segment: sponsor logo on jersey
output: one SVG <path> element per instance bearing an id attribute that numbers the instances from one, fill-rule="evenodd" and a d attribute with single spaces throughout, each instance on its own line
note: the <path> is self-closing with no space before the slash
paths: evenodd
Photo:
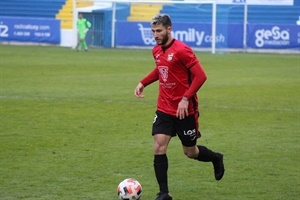
<path id="1" fill-rule="evenodd" d="M 184 135 L 189 136 L 193 139 L 191 140 L 195 140 L 196 138 L 196 129 L 191 129 L 193 130 L 186 130 L 188 131 L 184 130 Z"/>

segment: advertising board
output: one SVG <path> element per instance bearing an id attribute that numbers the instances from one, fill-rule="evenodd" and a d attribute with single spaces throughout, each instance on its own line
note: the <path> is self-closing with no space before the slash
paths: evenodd
<path id="1" fill-rule="evenodd" d="M 40 43 L 59 44 L 61 39 L 60 34 L 60 20 L 44 18 L 27 18 L 5 17 L 0 17 L 0 41 L 15 42 L 33 42 Z"/>
<path id="2" fill-rule="evenodd" d="M 260 49 L 300 49 L 300 26 L 296 25 L 280 25 L 258 24 L 247 24 L 246 44 L 247 48 Z M 116 46 L 138 46 L 142 47 L 153 46 L 156 44 L 152 34 L 150 23 L 140 22 L 124 22 L 117 22 L 116 41 Z M 172 33 L 173 37 L 184 42 L 193 48 L 210 48 L 212 45 L 211 24 L 207 23 L 173 23 L 173 29 Z M 216 38 L 216 48 L 230 48 L 239 49 L 244 48 L 243 44 L 244 38 L 244 31 L 242 23 L 237 23 L 235 24 L 217 24 Z"/>

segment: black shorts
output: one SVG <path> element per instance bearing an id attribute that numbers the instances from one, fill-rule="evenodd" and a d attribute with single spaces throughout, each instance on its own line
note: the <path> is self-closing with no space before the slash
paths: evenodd
<path id="1" fill-rule="evenodd" d="M 198 129 L 198 119 L 199 115 L 197 114 L 193 115 L 189 115 L 189 116 L 181 120 L 177 117 L 166 114 L 160 111 L 156 111 L 156 114 L 154 118 L 152 130 L 152 135 L 159 134 L 164 134 L 169 135 L 173 137 L 177 135 L 180 139 L 183 146 L 190 147 L 196 145 L 197 140 L 201 135 Z"/>

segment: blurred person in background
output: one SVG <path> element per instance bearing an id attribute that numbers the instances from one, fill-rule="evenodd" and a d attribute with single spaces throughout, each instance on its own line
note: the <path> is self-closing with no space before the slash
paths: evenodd
<path id="1" fill-rule="evenodd" d="M 78 16 L 77 24 L 78 38 L 78 43 L 76 47 L 76 50 L 79 51 L 82 49 L 85 49 L 83 50 L 88 51 L 88 47 L 86 42 L 85 39 L 87 33 L 91 27 L 91 23 L 86 19 L 83 17 L 83 13 L 79 13 Z"/>

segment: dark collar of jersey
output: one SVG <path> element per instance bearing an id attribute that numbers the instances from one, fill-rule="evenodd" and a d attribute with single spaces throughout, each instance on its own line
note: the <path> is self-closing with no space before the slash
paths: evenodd
<path id="1" fill-rule="evenodd" d="M 170 42 L 171 43 L 166 46 L 163 46 L 161 47 L 164 53 L 170 46 L 173 46 L 171 45 L 175 42 L 175 38 L 172 38 L 174 39 Z"/>

